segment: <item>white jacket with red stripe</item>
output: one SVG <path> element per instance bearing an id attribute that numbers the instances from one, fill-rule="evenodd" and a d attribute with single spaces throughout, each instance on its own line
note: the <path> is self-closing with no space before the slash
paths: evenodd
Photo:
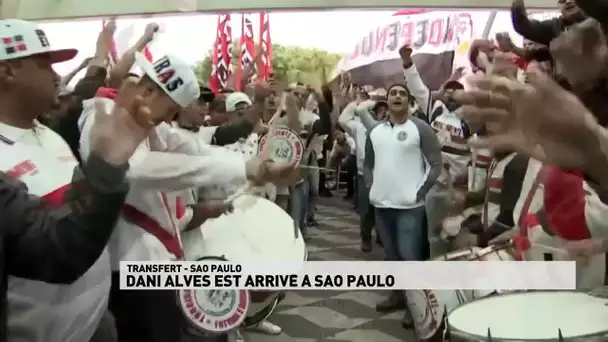
<path id="1" fill-rule="evenodd" d="M 187 134 L 166 124 L 161 124 L 156 129 L 156 136 L 143 142 L 130 160 L 129 180 L 131 185 L 124 209 L 109 245 L 112 270 L 119 270 L 119 261 L 171 260 L 181 257 L 182 251 L 175 233 L 183 230 L 191 218 L 191 211 L 185 207 L 186 199 L 179 198 L 180 191 L 184 190 L 210 186 L 218 182 L 242 181 L 246 178 L 245 161 L 240 154 L 221 148 L 211 146 Z M 90 137 L 95 118 L 95 101 L 104 101 L 110 114 L 114 102 L 110 99 L 97 98 L 84 102 L 84 110 L 79 123 L 81 130 L 80 152 L 84 161 L 88 157 L 90 150 Z"/>
<path id="2" fill-rule="evenodd" d="M 9 276 L 8 291 L 8 340 L 18 342 L 78 342 L 89 341 L 96 329 L 107 307 L 110 284 L 110 273 L 108 252 L 104 252 L 95 263 L 84 275 L 71 285 L 56 285 Z M 40 196 L 45 199 L 50 209 L 57 209 L 63 204 L 65 195 L 70 189 L 75 168 L 78 164 L 67 143 L 57 134 L 46 126 L 37 123 L 34 129 L 22 129 L 6 125 L 0 123 L 0 147 L 2 154 L 0 161 L 0 170 L 21 181 L 28 187 L 29 194 Z"/>

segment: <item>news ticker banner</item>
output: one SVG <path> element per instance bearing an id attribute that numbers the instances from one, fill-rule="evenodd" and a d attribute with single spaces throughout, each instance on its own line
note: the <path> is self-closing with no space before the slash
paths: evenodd
<path id="1" fill-rule="evenodd" d="M 382 262 L 368 261 L 311 261 L 303 263 L 283 262 L 235 263 L 228 262 L 186 261 L 164 262 L 130 262 L 122 261 L 120 265 L 120 289 L 172 290 L 225 289 L 269 290 L 380 290 L 384 289 L 475 290 L 497 289 L 506 290 L 572 290 L 576 288 L 576 267 L 574 261 L 485 261 L 481 262 L 469 261 Z"/>

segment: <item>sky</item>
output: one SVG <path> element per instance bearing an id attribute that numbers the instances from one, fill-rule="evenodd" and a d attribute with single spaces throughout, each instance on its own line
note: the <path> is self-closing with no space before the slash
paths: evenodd
<path id="1" fill-rule="evenodd" d="M 368 11 L 283 12 L 271 14 L 270 21 L 272 42 L 277 44 L 321 49 L 340 54 L 351 52 L 362 35 L 394 13 L 394 11 Z M 143 33 L 146 24 L 153 21 L 160 25 L 160 31 L 151 47 L 152 54 L 159 56 L 168 53 L 176 55 L 192 65 L 204 58 L 214 43 L 218 15 L 197 14 L 199 15 L 182 15 L 170 17 L 158 17 L 146 19 L 126 19 L 118 20 L 117 36 L 126 28 L 133 24 L 135 34 L 132 43 Z M 101 20 L 85 21 L 42 23 L 53 48 L 77 48 L 80 52 L 74 60 L 55 65 L 55 69 L 61 74 L 65 74 L 72 70 L 85 58 L 94 55 L 96 38 L 101 28 Z M 240 37 L 241 27 L 241 15 L 232 14 L 233 39 Z M 256 19 L 253 24 L 256 33 L 258 29 L 258 15 L 251 15 Z"/>

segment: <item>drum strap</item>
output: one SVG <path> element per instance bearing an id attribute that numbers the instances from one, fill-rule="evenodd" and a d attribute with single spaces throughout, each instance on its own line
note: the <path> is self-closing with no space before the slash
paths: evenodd
<path id="1" fill-rule="evenodd" d="M 168 251 L 180 259 L 183 258 L 183 252 L 180 241 L 168 231 L 164 228 L 155 220 L 138 209 L 128 204 L 123 204 L 122 208 L 122 213 L 126 219 L 144 230 L 158 239 L 165 247 Z"/>
<path id="2" fill-rule="evenodd" d="M 528 227 L 524 222 L 528 213 L 534 197 L 539 187 L 544 179 L 545 170 L 544 167 L 539 170 L 531 187 L 527 194 L 527 195 L 521 209 L 520 214 L 518 221 L 519 231 L 519 235 L 523 237 L 528 238 Z M 522 251 L 516 248 L 515 255 L 517 260 L 523 260 L 523 255 Z"/>

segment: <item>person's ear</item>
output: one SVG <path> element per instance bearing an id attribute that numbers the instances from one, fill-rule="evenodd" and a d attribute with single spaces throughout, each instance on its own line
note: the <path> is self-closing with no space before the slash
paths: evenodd
<path id="1" fill-rule="evenodd" d="M 6 62 L 0 62 L 0 82 L 5 83 L 5 84 L 10 83 L 14 81 L 16 77 L 14 68 L 10 63 Z"/>

